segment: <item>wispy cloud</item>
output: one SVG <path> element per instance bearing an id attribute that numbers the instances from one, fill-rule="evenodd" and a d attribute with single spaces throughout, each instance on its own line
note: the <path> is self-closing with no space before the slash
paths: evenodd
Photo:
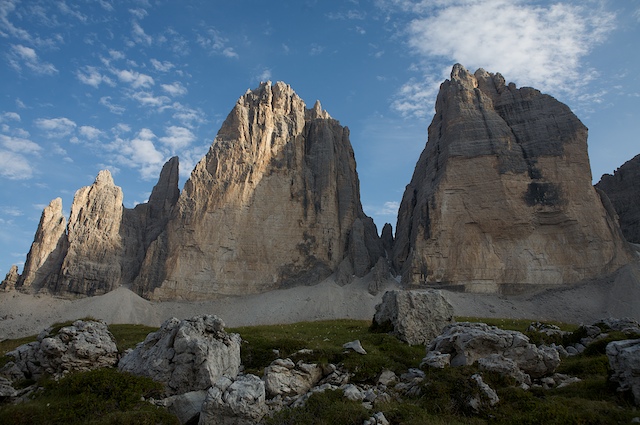
<path id="1" fill-rule="evenodd" d="M 92 140 L 98 139 L 100 137 L 104 134 L 102 131 L 92 126 L 83 126 L 79 127 L 78 132 L 81 136 L 87 139 Z"/>
<path id="2" fill-rule="evenodd" d="M 72 133 L 77 126 L 75 122 L 65 117 L 59 117 L 61 118 L 44 119 L 46 118 L 35 119 L 35 125 L 46 133 L 46 137 L 51 138 L 59 138 L 67 136 Z"/>
<path id="3" fill-rule="evenodd" d="M 184 148 L 191 144 L 195 139 L 195 135 L 188 129 L 184 127 L 175 126 L 171 126 L 166 129 L 166 135 L 158 139 L 164 145 L 168 147 L 173 151 Z"/>
<path id="4" fill-rule="evenodd" d="M 218 54 L 230 58 L 240 58 L 233 47 L 228 46 L 229 40 L 225 37 L 216 29 L 210 28 L 205 31 L 205 34 L 198 34 L 196 38 L 197 43 L 203 48 L 214 54 Z"/>
<path id="5" fill-rule="evenodd" d="M 139 91 L 129 94 L 130 98 L 138 102 L 141 106 L 159 108 L 169 103 L 171 99 L 166 96 L 155 96 L 153 93 L 145 91 Z"/>
<path id="6" fill-rule="evenodd" d="M 134 88 L 147 88 L 155 84 L 154 80 L 151 76 L 131 70 L 121 70 L 113 69 L 112 73 L 113 71 L 120 81 L 128 83 Z"/>
<path id="7" fill-rule="evenodd" d="M 28 154 L 36 154 L 41 152 L 42 148 L 36 143 L 30 140 L 22 138 L 3 135 L 0 134 L 0 145 L 6 149 L 17 153 Z"/>
<path id="8" fill-rule="evenodd" d="M 21 71 L 23 66 L 36 74 L 43 75 L 50 75 L 57 74 L 58 70 L 53 64 L 46 62 L 40 60 L 35 50 L 32 48 L 18 44 L 16 45 L 12 45 L 9 53 L 8 54 L 8 58 L 10 66 L 19 72 Z"/>
<path id="9" fill-rule="evenodd" d="M 0 117 L 0 122 L 11 121 L 21 122 L 21 118 L 19 114 L 15 112 L 4 112 Z"/>
<path id="10" fill-rule="evenodd" d="M 34 173 L 34 170 L 29 160 L 26 159 L 23 155 L 13 152 L 0 149 L 0 165 L 0 176 L 13 180 L 24 180 L 32 178 Z"/>
<path id="11" fill-rule="evenodd" d="M 156 71 L 164 72 L 168 72 L 176 66 L 174 64 L 168 61 L 160 61 L 156 59 L 152 58 L 150 61 L 152 65 Z"/>
<path id="12" fill-rule="evenodd" d="M 411 50 L 422 59 L 425 74 L 434 75 L 428 64 L 438 60 L 461 63 L 472 70 L 482 67 L 489 71 L 502 73 L 508 81 L 513 81 L 520 85 L 533 86 L 543 91 L 559 95 L 574 96 L 597 74 L 583 63 L 583 58 L 599 43 L 603 41 L 614 27 L 615 15 L 599 8 L 592 2 L 589 6 L 567 3 L 557 3 L 546 6 L 523 0 L 482 0 L 420 1 L 390 0 L 386 2 L 418 15 L 409 23 L 406 33 Z M 422 83 L 410 82 L 404 86 L 395 105 L 400 112 L 421 115 L 429 114 L 433 101 L 420 107 L 415 101 L 422 100 L 422 94 L 432 92 L 433 80 Z"/>
<path id="13" fill-rule="evenodd" d="M 126 109 L 124 106 L 112 103 L 112 99 L 111 96 L 105 96 L 100 98 L 99 103 L 100 104 L 106 107 L 110 112 L 115 114 L 120 115 L 124 113 Z"/>
<path id="14" fill-rule="evenodd" d="M 174 97 L 186 95 L 188 91 L 187 92 L 187 88 L 182 85 L 183 84 L 179 82 L 175 82 L 171 84 L 162 84 L 161 86 L 164 91 L 170 95 Z"/>
<path id="15" fill-rule="evenodd" d="M 77 6 L 71 7 L 63 0 L 57 3 L 59 10 L 64 14 L 75 18 L 82 22 L 86 22 L 88 20 L 87 16 L 77 10 Z"/>
<path id="16" fill-rule="evenodd" d="M 132 26 L 132 36 L 135 42 L 139 44 L 151 45 L 153 41 L 153 38 L 145 33 L 144 29 L 140 25 L 137 21 L 133 21 Z"/>
<path id="17" fill-rule="evenodd" d="M 116 84 L 108 76 L 101 74 L 97 67 L 90 66 L 86 66 L 76 71 L 76 76 L 80 82 L 91 86 L 97 89 L 102 82 L 110 86 L 114 86 Z"/>
<path id="18" fill-rule="evenodd" d="M 165 158 L 163 154 L 155 148 L 154 140 L 158 137 L 149 129 L 143 127 L 133 139 L 123 139 L 118 137 L 108 148 L 115 154 L 116 163 L 138 169 L 140 174 L 143 179 L 151 180 L 157 178 Z"/>

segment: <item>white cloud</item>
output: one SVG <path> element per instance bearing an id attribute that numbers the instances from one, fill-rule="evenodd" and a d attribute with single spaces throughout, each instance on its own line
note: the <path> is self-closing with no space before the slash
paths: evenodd
<path id="1" fill-rule="evenodd" d="M 167 72 L 174 68 L 175 66 L 174 64 L 168 61 L 162 61 L 162 62 L 156 59 L 152 58 L 150 61 L 153 67 L 158 71 L 163 72 Z"/>
<path id="2" fill-rule="evenodd" d="M 310 49 L 309 54 L 313 56 L 321 54 L 325 49 L 325 47 L 314 43 L 314 44 L 311 45 Z"/>
<path id="3" fill-rule="evenodd" d="M 581 60 L 589 51 L 592 46 L 602 40 L 611 29 L 614 16 L 610 13 L 569 5 L 554 5 L 547 7 L 527 6 L 520 0 L 513 2 L 502 0 L 412 1 L 390 0 L 385 3 L 416 13 L 430 13 L 429 17 L 414 19 L 409 26 L 409 43 L 424 61 L 421 70 L 426 75 L 419 80 L 413 79 L 403 85 L 392 106 L 405 115 L 426 116 L 430 114 L 440 81 L 447 77 L 453 63 L 458 61 L 472 70 L 480 66 L 492 72 L 501 72 L 510 81 L 514 81 L 520 85 L 530 85 L 556 95 L 567 95 L 575 99 L 579 96 L 580 88 L 595 77 L 595 71 L 581 67 Z M 450 61 L 445 74 L 428 65 L 441 58 Z M 471 17 L 475 20 L 474 31 L 468 31 Z M 487 16 L 481 14 L 484 9 Z"/>
<path id="4" fill-rule="evenodd" d="M 112 71 L 116 74 L 120 81 L 128 83 L 134 88 L 147 88 L 155 84 L 154 80 L 151 76 L 134 71 L 130 70 L 114 70 Z"/>
<path id="5" fill-rule="evenodd" d="M 163 84 L 161 85 L 162 89 L 170 95 L 175 97 L 180 96 L 187 94 L 187 88 L 183 86 L 180 82 L 175 82 L 171 84 Z"/>
<path id="6" fill-rule="evenodd" d="M 18 217 L 24 215 L 24 214 L 18 207 L 10 206 L 1 206 L 0 208 L 0 212 L 5 215 L 8 215 L 14 217 Z"/>
<path id="7" fill-rule="evenodd" d="M 382 206 L 378 205 L 373 206 L 369 205 L 363 208 L 367 211 L 367 214 L 374 216 L 392 216 L 396 217 L 399 209 L 400 203 L 396 201 L 386 201 Z"/>
<path id="8" fill-rule="evenodd" d="M 594 78 L 594 72 L 583 65 L 582 60 L 596 44 L 602 42 L 613 27 L 615 17 L 612 13 L 593 7 L 563 3 L 557 3 L 545 6 L 528 3 L 523 0 L 441 0 L 413 2 L 400 0 L 387 2 L 412 12 L 429 14 L 415 19 L 408 25 L 409 46 L 426 62 L 442 59 L 453 63 L 458 62 L 473 71 L 481 67 L 490 72 L 501 72 L 508 81 L 513 81 L 520 85 L 532 86 L 549 93 L 573 96 L 589 81 Z M 425 90 L 412 91 L 404 88 L 414 94 Z M 407 103 L 413 102 L 408 96 Z"/>
<path id="9" fill-rule="evenodd" d="M 132 36 L 135 42 L 141 44 L 151 45 L 153 40 L 151 36 L 147 35 L 142 27 L 135 21 L 133 21 Z"/>
<path id="10" fill-rule="evenodd" d="M 58 73 L 57 69 L 53 64 L 41 61 L 34 49 L 19 44 L 17 45 L 12 45 L 10 53 L 8 55 L 9 64 L 18 72 L 22 71 L 22 66 L 26 66 L 30 70 L 36 74 L 43 75 L 52 75 Z"/>
<path id="11" fill-rule="evenodd" d="M 20 122 L 21 118 L 19 114 L 15 112 L 4 112 L 0 117 L 0 122 L 9 121 L 15 121 Z"/>
<path id="12" fill-rule="evenodd" d="M 272 73 L 270 69 L 265 69 L 257 76 L 257 80 L 259 81 L 264 82 L 271 80 L 272 76 Z"/>
<path id="13" fill-rule="evenodd" d="M 192 127 L 196 124 L 201 124 L 206 122 L 205 114 L 200 110 L 197 110 L 184 105 L 178 102 L 174 102 L 171 106 L 176 111 L 173 116 L 173 118 L 179 121 L 184 125 L 188 127 Z"/>
<path id="14" fill-rule="evenodd" d="M 81 126 L 79 129 L 79 134 L 87 139 L 92 140 L 94 140 L 98 138 L 103 135 L 102 131 L 94 127 L 90 126 Z"/>
<path id="15" fill-rule="evenodd" d="M 4 148 L 17 153 L 28 154 L 36 154 L 42 151 L 42 148 L 36 143 L 30 140 L 17 137 L 13 137 L 4 135 L 0 135 L 0 143 Z"/>
<path id="16" fill-rule="evenodd" d="M 134 9 L 129 9 L 129 12 L 136 17 L 136 18 L 141 19 L 145 18 L 148 14 L 148 13 L 145 9 L 141 8 L 136 8 Z"/>
<path id="17" fill-rule="evenodd" d="M 163 144 L 167 146 L 173 151 L 184 148 L 191 144 L 196 138 L 194 134 L 188 129 L 184 127 L 175 126 L 171 126 L 166 129 L 166 136 L 160 138 L 159 141 Z"/>
<path id="18" fill-rule="evenodd" d="M 101 83 L 105 83 L 110 86 L 114 86 L 114 82 L 107 76 L 100 73 L 96 67 L 90 66 L 86 66 L 82 69 L 76 71 L 76 76 L 80 82 L 91 86 L 97 89 Z"/>
<path id="19" fill-rule="evenodd" d="M 0 150 L 1 165 L 0 168 L 0 175 L 11 180 L 23 180 L 31 178 L 34 172 L 32 165 L 25 157 L 17 153 L 9 151 Z"/>
<path id="20" fill-rule="evenodd" d="M 327 17 L 331 20 L 364 20 L 366 17 L 366 13 L 358 10 L 350 10 L 345 12 L 331 13 L 327 14 Z"/>
<path id="21" fill-rule="evenodd" d="M 141 106 L 153 107 L 157 107 L 159 108 L 169 103 L 171 99 L 165 96 L 155 96 L 151 93 L 143 91 L 132 93 L 130 97 L 140 103 Z"/>
<path id="22" fill-rule="evenodd" d="M 113 5 L 107 0 L 98 0 L 99 4 L 107 11 L 111 11 L 110 12 L 114 10 Z"/>
<path id="23" fill-rule="evenodd" d="M 87 16 L 78 11 L 77 8 L 73 8 L 67 5 L 65 1 L 61 1 L 57 3 L 58 7 L 62 13 L 73 17 L 81 21 L 82 22 L 86 22 L 87 20 Z"/>
<path id="24" fill-rule="evenodd" d="M 125 54 L 119 51 L 113 49 L 109 49 L 109 54 L 111 58 L 116 60 L 120 60 L 125 58 Z"/>
<path id="25" fill-rule="evenodd" d="M 120 115 L 123 114 L 126 109 L 126 108 L 120 105 L 114 104 L 111 101 L 111 97 L 109 96 L 105 96 L 100 98 L 99 103 L 104 106 L 108 108 L 112 113 Z"/>
<path id="26" fill-rule="evenodd" d="M 232 47 L 226 46 L 229 40 L 223 36 L 218 30 L 212 28 L 207 30 L 205 35 L 199 34 L 196 39 L 197 43 L 204 48 L 215 54 L 220 54 L 229 58 L 239 58 L 239 56 Z"/>
<path id="27" fill-rule="evenodd" d="M 68 118 L 62 117 L 61 118 L 45 119 L 36 119 L 35 122 L 36 126 L 47 133 L 46 137 L 54 138 L 58 138 L 67 136 L 73 132 L 76 127 L 76 123 Z"/>
<path id="28" fill-rule="evenodd" d="M 155 135 L 150 129 L 142 128 L 133 140 L 117 138 L 114 143 L 109 146 L 116 153 L 116 162 L 133 168 L 137 168 L 143 179 L 154 179 L 158 176 L 165 159 L 162 153 L 156 149 L 154 143 Z"/>

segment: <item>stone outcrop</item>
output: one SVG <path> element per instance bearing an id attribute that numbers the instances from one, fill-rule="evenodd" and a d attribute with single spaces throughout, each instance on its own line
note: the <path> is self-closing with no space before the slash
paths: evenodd
<path id="1" fill-rule="evenodd" d="M 14 290 L 17 283 L 20 277 L 17 266 L 13 265 L 10 269 L 10 271 L 6 274 L 5 279 L 0 282 L 0 291 L 4 292 L 8 292 Z"/>
<path id="2" fill-rule="evenodd" d="M 376 312 L 373 319 L 373 325 L 379 329 L 385 329 L 390 328 L 392 334 L 411 345 L 427 344 L 432 339 L 439 335 L 446 326 L 454 322 L 454 313 L 453 308 L 439 290 L 410 291 L 406 290 L 394 290 L 385 292 L 381 303 L 376 306 Z"/>
<path id="3" fill-rule="evenodd" d="M 613 175 L 605 174 L 601 177 L 600 181 L 595 185 L 597 189 L 602 190 L 608 197 L 619 219 L 619 223 L 623 234 L 628 241 L 633 243 L 640 244 L 640 155 L 638 155 L 626 162 L 615 171 Z"/>
<path id="4" fill-rule="evenodd" d="M 559 353 L 555 348 L 531 344 L 527 336 L 517 331 L 504 330 L 482 323 L 471 323 L 465 322 L 448 325 L 439 336 L 432 340 L 427 348 L 427 352 L 437 352 L 441 354 L 450 354 L 450 366 L 459 366 L 470 365 L 484 358 L 490 358 L 482 363 L 489 369 L 488 363 L 496 363 L 495 355 L 512 360 L 520 370 L 534 378 L 539 378 L 553 373 L 560 363 Z"/>
<path id="5" fill-rule="evenodd" d="M 50 275 L 55 274 L 59 271 L 67 249 L 68 243 L 66 236 L 66 220 L 63 214 L 61 198 L 56 198 L 44 209 L 32 244 L 26 260 L 22 275 L 17 285 L 24 288 L 29 288 L 33 286 L 38 288 L 43 286 L 48 280 Z"/>
<path id="6" fill-rule="evenodd" d="M 198 425 L 252 425 L 260 422 L 267 412 L 265 385 L 261 379 L 254 375 L 241 375 L 234 382 L 225 377 L 220 378 L 208 391 L 200 416 Z"/>
<path id="7" fill-rule="evenodd" d="M 238 375 L 240 367 L 240 347 L 241 339 L 238 334 L 229 334 L 224 331 L 224 323 L 217 316 L 203 315 L 180 321 L 174 317 L 164 322 L 159 330 L 148 335 L 145 340 L 122 358 L 118 364 L 119 370 L 138 375 L 147 376 L 156 381 L 164 384 L 166 392 L 171 395 L 209 389 L 223 375 L 233 379 Z"/>
<path id="8" fill-rule="evenodd" d="M 294 364 L 292 360 L 288 359 L 276 359 L 265 369 L 263 379 L 265 383 L 266 392 L 269 397 L 282 396 L 292 396 L 304 394 L 310 390 L 323 377 L 322 368 L 315 364 L 308 364 L 301 362 Z"/>
<path id="9" fill-rule="evenodd" d="M 399 212 L 393 251 L 393 266 L 406 286 L 458 285 L 468 291 L 482 292 L 515 291 L 525 285 L 566 284 L 612 272 L 631 260 L 630 251 L 619 230 L 615 218 L 607 211 L 592 184 L 587 148 L 587 129 L 566 105 L 534 89 L 507 84 L 500 74 L 491 74 L 481 69 L 472 74 L 460 65 L 454 65 L 450 79 L 442 83 L 436 102 L 436 112 L 428 131 L 428 142 L 418 161 L 411 181 L 404 193 Z"/>
<path id="10" fill-rule="evenodd" d="M 46 374 L 56 377 L 72 371 L 85 371 L 114 366 L 118 361 L 118 352 L 115 340 L 104 322 L 78 320 L 70 326 L 63 327 L 56 334 L 51 334 L 50 330 L 43 331 L 38 337 L 37 341 L 23 345 L 5 355 L 15 359 L 0 370 L 0 375 L 8 376 L 12 382 L 23 379 L 37 379 Z"/>
<path id="11" fill-rule="evenodd" d="M 606 348 L 606 352 L 612 373 L 610 379 L 619 385 L 618 391 L 629 391 L 633 396 L 636 405 L 640 405 L 640 338 L 633 340 L 629 340 L 615 341 L 608 344 Z"/>
<path id="12" fill-rule="evenodd" d="M 306 109 L 303 102 L 286 83 L 266 83 L 241 97 L 223 124 L 207 154 L 196 166 L 187 182 L 165 231 L 150 245 L 141 272 L 134 285 L 138 293 L 153 299 L 203 299 L 218 295 L 234 295 L 260 292 L 295 285 L 316 283 L 330 275 L 346 259 L 354 275 L 362 276 L 374 265 L 383 252 L 373 221 L 363 213 L 359 196 L 359 184 L 348 129 L 342 126 L 316 103 L 312 109 Z"/>
<path id="13" fill-rule="evenodd" d="M 158 183 L 154 188 L 148 202 L 138 205 L 133 209 L 124 208 L 122 189 L 115 184 L 109 171 L 101 171 L 92 185 L 80 189 L 76 192 L 72 206 L 68 226 L 62 211 L 62 202 L 60 198 L 54 199 L 44 210 L 22 274 L 17 280 L 16 287 L 22 291 L 35 292 L 43 290 L 62 295 L 99 295 L 110 291 L 123 284 L 130 284 L 138 274 L 148 247 L 164 229 L 179 195 L 178 182 L 178 158 L 174 157 L 164 165 Z"/>

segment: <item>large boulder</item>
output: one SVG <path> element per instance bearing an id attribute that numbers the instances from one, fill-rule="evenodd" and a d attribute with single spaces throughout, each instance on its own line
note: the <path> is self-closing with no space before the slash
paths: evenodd
<path id="1" fill-rule="evenodd" d="M 608 344 L 606 348 L 606 353 L 608 357 L 611 370 L 612 370 L 611 379 L 619 385 L 619 391 L 630 391 L 634 398 L 636 405 L 640 405 L 640 338 L 633 340 L 629 340 L 615 341 Z"/>
<path id="2" fill-rule="evenodd" d="M 542 377 L 553 373 L 560 363 L 559 352 L 554 348 L 543 346 L 539 347 L 530 343 L 528 337 L 520 332 L 502 329 L 482 323 L 471 323 L 465 322 L 448 325 L 438 337 L 431 341 L 427 349 L 427 353 L 432 351 L 451 355 L 450 366 L 457 366 L 470 365 L 481 359 L 486 358 L 491 361 L 482 362 L 486 366 L 494 361 L 496 354 L 511 360 L 525 373 L 534 378 Z"/>
<path id="3" fill-rule="evenodd" d="M 251 425 L 259 423 L 268 410 L 266 402 L 265 383 L 258 377 L 254 375 L 241 375 L 234 382 L 226 377 L 220 378 L 208 391 L 200 414 L 199 425 Z"/>
<path id="4" fill-rule="evenodd" d="M 4 367 L 0 374 L 7 375 L 12 380 L 23 378 L 36 379 L 46 374 L 56 377 L 72 371 L 87 371 L 107 367 L 115 366 L 118 361 L 118 351 L 115 340 L 104 322 L 78 320 L 70 326 L 65 326 L 52 335 L 50 330 L 44 331 L 39 335 L 37 341 L 20 346 L 6 355 L 15 359 Z"/>
<path id="5" fill-rule="evenodd" d="M 399 210 L 393 253 L 393 265 L 407 287 L 445 285 L 473 292 L 516 292 L 529 286 L 568 284 L 612 272 L 631 261 L 633 256 L 619 229 L 616 220 L 593 187 L 587 148 L 587 129 L 566 105 L 534 89 L 507 84 L 501 74 L 492 74 L 480 69 L 473 74 L 457 63 L 453 68 L 450 79 L 441 84 L 436 103 L 436 112 L 428 131 L 428 141 L 418 161 L 411 181 L 406 188 Z"/>
<path id="6" fill-rule="evenodd" d="M 276 359 L 265 369 L 263 378 L 267 395 L 271 398 L 279 395 L 284 396 L 292 396 L 304 394 L 310 390 L 313 386 L 319 382 L 323 375 L 321 367 L 315 364 L 308 364 L 301 362 L 294 364 L 293 361 L 288 359 Z"/>
<path id="7" fill-rule="evenodd" d="M 444 327 L 454 322 L 454 313 L 453 308 L 443 295 L 441 291 L 437 290 L 412 291 L 408 290 L 393 290 L 385 293 L 380 304 L 376 305 L 376 312 L 373 319 L 374 327 L 381 329 L 391 328 L 394 335 L 411 345 L 425 344 L 441 333 Z"/>
<path id="8" fill-rule="evenodd" d="M 240 367 L 240 347 L 241 339 L 238 334 L 229 334 L 224 331 L 224 322 L 214 315 L 203 315 L 180 321 L 175 317 L 164 322 L 159 330 L 148 335 L 145 340 L 121 359 L 118 365 L 119 370 L 147 377 L 164 384 L 167 394 L 178 394 L 208 389 L 222 376 L 234 378 L 238 375 Z"/>

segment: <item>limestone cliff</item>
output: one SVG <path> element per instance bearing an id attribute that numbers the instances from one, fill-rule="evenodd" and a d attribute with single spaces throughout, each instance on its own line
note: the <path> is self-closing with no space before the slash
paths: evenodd
<path id="1" fill-rule="evenodd" d="M 640 154 L 631 159 L 616 170 L 613 175 L 608 174 L 604 174 L 596 185 L 596 187 L 606 193 L 611 202 L 613 207 L 619 218 L 619 224 L 624 235 L 627 240 L 636 244 L 640 243 Z"/>
<path id="2" fill-rule="evenodd" d="M 260 292 L 293 285 L 316 283 L 336 270 L 341 263 L 349 263 L 347 269 L 360 276 L 367 272 L 383 253 L 373 222 L 362 212 L 356 166 L 347 128 L 342 126 L 317 104 L 307 110 L 304 103 L 287 84 L 268 82 L 242 96 L 224 122 L 207 154 L 196 166 L 187 182 L 164 232 L 151 244 L 134 287 L 143 296 L 158 299 L 200 299 L 220 295 L 234 295 Z"/>
<path id="3" fill-rule="evenodd" d="M 526 285 L 571 283 L 612 271 L 629 261 L 630 254 L 613 217 L 608 214 L 592 185 L 587 149 L 587 129 L 566 105 L 532 88 L 518 88 L 513 84 L 506 85 L 500 74 L 491 74 L 481 69 L 472 74 L 459 64 L 452 69 L 451 78 L 441 85 L 436 104 L 436 112 L 428 131 L 428 142 L 418 161 L 411 182 L 407 187 L 400 206 L 393 252 L 393 267 L 401 273 L 404 284 L 410 286 L 459 285 L 470 291 L 514 290 L 513 284 Z"/>
<path id="4" fill-rule="evenodd" d="M 80 189 L 76 192 L 72 206 L 68 226 L 63 215 L 61 198 L 54 199 L 44 210 L 22 274 L 17 278 L 16 287 L 22 291 L 33 292 L 44 290 L 60 295 L 71 296 L 96 295 L 103 294 L 123 284 L 130 284 L 139 272 L 147 248 L 164 228 L 179 195 L 178 182 L 178 158 L 169 159 L 163 168 L 160 178 L 151 195 L 148 203 L 141 204 L 132 209 L 123 208 L 123 191 L 115 185 L 109 171 L 101 171 L 92 185 Z"/>

